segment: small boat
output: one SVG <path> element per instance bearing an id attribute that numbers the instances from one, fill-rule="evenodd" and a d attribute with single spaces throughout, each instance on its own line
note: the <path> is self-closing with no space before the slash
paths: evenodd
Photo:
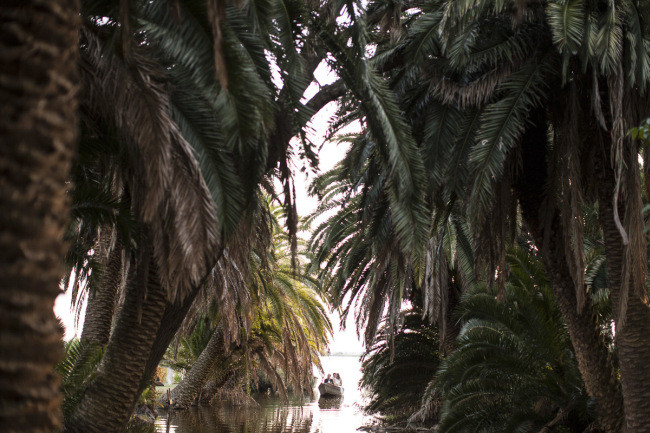
<path id="1" fill-rule="evenodd" d="M 318 387 L 319 392 L 321 397 L 330 396 L 335 397 L 339 397 L 343 395 L 344 390 L 342 386 L 339 386 L 332 383 L 321 383 Z"/>

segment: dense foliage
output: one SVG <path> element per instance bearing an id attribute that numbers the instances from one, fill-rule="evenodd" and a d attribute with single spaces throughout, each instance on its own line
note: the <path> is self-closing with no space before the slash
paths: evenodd
<path id="1" fill-rule="evenodd" d="M 586 393 L 566 329 L 541 264 L 531 253 L 520 249 L 514 249 L 508 256 L 509 271 L 506 300 L 499 303 L 494 293 L 484 287 L 476 288 L 463 299 L 458 312 L 464 324 L 459 336 L 457 349 L 443 361 L 433 383 L 443 398 L 439 432 L 467 432 L 479 429 L 492 432 L 538 431 L 544 428 L 560 429 L 564 427 L 576 432 L 584 431 L 594 418 L 593 402 Z"/>
<path id="2" fill-rule="evenodd" d="M 361 386 L 369 391 L 370 401 L 365 408 L 367 412 L 381 415 L 389 422 L 402 421 L 411 416 L 416 408 L 418 408 L 427 385 L 438 369 L 440 358 L 438 351 L 439 343 L 437 330 L 422 319 L 420 311 L 416 310 L 403 311 L 403 321 L 398 332 L 392 336 L 387 326 L 381 327 L 379 336 L 371 347 L 367 349 L 363 357 Z"/>
<path id="3" fill-rule="evenodd" d="M 314 359 L 324 346 L 330 326 L 318 297 L 321 286 L 336 309 L 355 311 L 368 348 L 364 383 L 374 391 L 370 410 L 401 418 L 426 381 L 406 383 L 395 393 L 401 366 L 426 360 L 426 375 L 444 357 L 440 371 L 426 387 L 421 413 L 441 409 L 441 431 L 598 430 L 607 433 L 646 433 L 650 424 L 650 369 L 650 320 L 645 199 L 650 191 L 650 148 L 646 145 L 650 104 L 650 2 L 646 0 L 324 0 L 168 0 L 85 0 L 65 6 L 11 2 L 0 7 L 3 24 L 0 89 L 11 109 L 0 138 L 9 137 L 0 161 L 11 178 L 0 214 L 10 217 L 7 275 L 21 275 L 43 260 L 43 275 L 56 275 L 62 245 L 28 237 L 42 228 L 71 211 L 65 285 L 72 290 L 78 307 L 88 298 L 82 342 L 71 344 L 59 372 L 64 378 L 66 432 L 116 433 L 124 428 L 137 401 L 173 338 L 183 339 L 182 352 L 196 372 L 186 394 L 193 397 L 207 370 L 222 364 L 213 350 L 234 345 L 251 369 L 251 355 L 279 387 L 304 388 Z M 313 260 L 307 272 L 300 258 L 293 172 L 297 161 L 315 172 L 318 158 L 306 132 L 313 115 L 333 100 L 339 103 L 331 134 L 350 126 L 359 132 L 343 137 L 348 149 L 339 166 L 319 177 L 312 187 L 322 202 L 312 221 L 328 216 L 313 232 L 309 246 Z M 43 347 L 59 339 L 59 329 L 33 319 L 26 298 L 47 313 L 54 292 L 25 277 L 25 288 L 11 286 L 0 293 L 18 329 L 37 330 Z M 78 77 L 59 75 L 55 48 L 42 44 L 16 58 L 17 49 L 43 37 L 34 26 L 40 16 L 56 15 L 61 27 L 53 42 L 73 41 L 62 58 L 78 61 Z M 45 378 L 45 388 L 18 390 L 12 377 L 12 391 L 0 398 L 17 408 L 15 421 L 30 425 L 28 407 L 59 407 L 56 384 Z M 32 75 L 6 80 L 27 58 L 39 60 L 33 75 L 52 85 L 40 87 Z M 276 252 L 275 204 L 282 206 L 287 238 Z M 49 377 L 58 355 L 30 357 L 42 377 Z M 25 196 L 23 213 L 37 205 L 41 216 L 22 221 L 10 205 Z M 57 160 L 70 181 L 64 186 L 53 163 L 28 174 L 19 170 Z M 328 68 L 334 83 L 322 87 L 314 75 L 319 66 Z M 41 115 L 30 136 L 17 115 Z M 0 357 L 3 375 L 21 363 L 4 352 Z M 401 310 L 407 301 L 421 309 L 423 323 Z M 507 249 L 523 237 L 527 256 L 517 249 L 507 258 Z M 15 126 L 24 127 L 25 141 L 13 146 Z M 67 96 L 48 105 L 51 90 L 61 88 Z M 51 203 L 42 197 L 62 197 L 68 187 L 71 200 Z M 423 344 L 422 352 L 409 350 L 413 339 Z M 62 119 L 59 131 L 40 129 Z M 79 129 L 78 149 L 68 148 Z M 59 425 L 55 414 L 42 425 Z M 20 182 L 36 186 L 23 192 Z"/>

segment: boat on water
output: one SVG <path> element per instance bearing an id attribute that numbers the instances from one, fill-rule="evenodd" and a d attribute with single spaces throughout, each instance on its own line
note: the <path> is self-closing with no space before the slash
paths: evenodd
<path id="1" fill-rule="evenodd" d="M 321 383 L 318 387 L 319 392 L 321 397 L 327 397 L 325 396 L 335 397 L 339 397 L 343 396 L 343 392 L 344 390 L 342 386 L 336 385 L 332 383 Z"/>

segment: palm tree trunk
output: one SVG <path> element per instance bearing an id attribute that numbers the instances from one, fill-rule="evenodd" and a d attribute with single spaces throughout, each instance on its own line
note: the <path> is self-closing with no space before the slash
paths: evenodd
<path id="1" fill-rule="evenodd" d="M 181 382 L 172 390 L 171 397 L 171 405 L 176 408 L 186 408 L 190 406 L 197 396 L 207 381 L 209 374 L 217 363 L 219 357 L 224 351 L 224 340 L 220 325 L 218 326 L 213 333 L 208 343 Z"/>
<path id="2" fill-rule="evenodd" d="M 559 246 L 555 252 L 543 258 L 546 269 L 554 269 L 550 273 L 550 278 L 555 296 L 569 333 L 582 377 L 588 394 L 597 400 L 597 419 L 601 429 L 605 432 L 617 433 L 622 431 L 623 415 L 623 400 L 619 381 L 594 313 L 591 298 L 587 297 L 584 305 L 579 313 L 575 289 L 567 264 L 568 259 L 565 255 L 560 239 L 550 239 L 548 243 L 554 243 Z"/>
<path id="3" fill-rule="evenodd" d="M 458 283 L 450 281 L 447 294 L 448 298 L 445 307 L 444 316 L 445 314 L 445 331 L 440 342 L 440 352 L 443 357 L 445 357 L 452 353 L 456 348 L 457 344 L 456 343 L 461 330 L 461 322 L 455 313 L 462 295 L 462 291 Z"/>
<path id="4" fill-rule="evenodd" d="M 630 288 L 624 327 L 616 326 L 616 340 L 624 401 L 626 428 L 626 433 L 643 433 L 650 432 L 650 365 L 650 310 L 634 291 L 631 280 L 629 281 Z M 615 182 L 614 172 L 607 162 L 609 158 L 601 157 L 598 166 L 597 186 L 599 199 L 599 217 L 603 231 L 609 279 L 610 299 L 616 322 L 621 300 L 621 288 L 623 281 L 622 268 L 625 255 L 625 249 L 614 219 L 613 197 Z M 625 206 L 622 202 L 619 207 L 619 213 L 624 220 Z"/>
<path id="5" fill-rule="evenodd" d="M 116 433 L 121 432 L 131 416 L 139 395 L 139 385 L 166 305 L 167 293 L 160 283 L 158 273 L 152 260 L 147 281 L 146 291 L 140 288 L 136 277 L 131 279 L 123 305 L 118 315 L 117 321 L 101 363 L 98 368 L 97 376 L 86 392 L 77 409 L 66 423 L 66 431 L 73 432 Z"/>
<path id="6" fill-rule="evenodd" d="M 161 325 L 157 332 L 149 358 L 146 364 L 143 379 L 140 385 L 141 390 L 145 390 L 147 380 L 152 377 L 160 361 L 164 355 L 170 343 L 183 322 L 194 302 L 200 290 L 202 284 L 198 284 L 183 300 L 174 302 L 168 301 L 161 321 Z M 220 259 L 224 250 L 222 246 L 217 256 L 217 261 L 208 269 L 212 269 Z M 206 274 L 205 278 L 209 277 Z"/>
<path id="7" fill-rule="evenodd" d="M 597 419 L 601 429 L 608 433 L 620 433 L 624 417 L 622 396 L 620 384 L 603 337 L 598 325 L 589 296 L 583 308 L 579 312 L 576 294 L 576 290 L 568 265 L 565 244 L 567 237 L 558 211 L 560 207 L 547 197 L 548 171 L 546 165 L 546 129 L 544 121 L 539 121 L 523 135 L 522 158 L 523 165 L 516 187 L 524 219 L 529 227 L 536 245 L 539 249 L 572 343 L 582 377 L 588 394 L 597 400 Z"/>
<path id="8" fill-rule="evenodd" d="M 182 302 L 168 302 L 166 306 L 160 326 L 158 330 L 150 353 L 145 368 L 142 380 L 140 386 L 141 391 L 146 388 L 148 381 L 154 374 L 159 363 L 176 333 L 181 326 L 183 321 L 195 300 L 200 289 L 195 288 Z"/>
<path id="9" fill-rule="evenodd" d="M 77 125 L 76 71 L 78 51 L 79 4 L 74 0 L 53 0 L 48 2 L 28 0 L 7 0 L 0 3 L 0 372 L 0 427 L 3 431 L 22 432 L 52 432 L 60 429 L 61 421 L 59 379 L 52 368 L 62 357 L 61 329 L 53 312 L 54 301 L 60 292 L 59 283 L 63 270 L 64 245 L 63 233 L 69 221 L 69 201 L 65 193 L 73 156 Z"/>
<path id="10" fill-rule="evenodd" d="M 107 344 L 109 340 L 112 322 L 115 309 L 118 290 L 123 277 L 122 272 L 122 246 L 118 236 L 118 240 L 112 250 L 108 253 L 101 279 L 101 284 L 95 292 L 89 294 L 86 310 L 83 329 L 80 339 L 82 343 L 103 346 Z"/>

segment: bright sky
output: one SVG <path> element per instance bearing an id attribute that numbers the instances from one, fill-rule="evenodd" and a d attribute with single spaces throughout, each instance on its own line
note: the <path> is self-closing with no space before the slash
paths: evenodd
<path id="1" fill-rule="evenodd" d="M 322 146 L 319 152 L 320 170 L 324 172 L 332 168 L 344 156 L 346 149 L 340 146 L 334 141 L 325 142 L 324 138 L 328 128 L 329 122 L 335 113 L 336 107 L 335 103 L 330 103 L 314 117 L 310 125 L 311 129 L 309 134 L 310 138 L 318 147 Z M 363 347 L 356 335 L 356 327 L 352 316 L 348 318 L 345 331 L 340 331 L 340 321 L 337 313 L 333 312 L 330 316 L 335 330 L 330 347 L 331 352 L 359 353 L 363 352 Z M 302 217 L 308 215 L 316 209 L 318 203 L 316 198 L 308 196 L 307 191 L 309 183 L 314 179 L 306 173 L 295 170 L 296 201 L 298 212 Z M 70 310 L 70 297 L 69 292 L 60 295 L 56 300 L 54 311 L 64 324 L 66 329 L 65 339 L 69 340 L 82 330 L 85 305 L 80 316 L 78 331 L 75 327 L 74 315 Z M 332 83 L 336 78 L 323 62 L 317 69 L 315 75 L 321 86 Z M 313 83 L 304 95 L 308 100 L 318 91 L 318 86 Z"/>

